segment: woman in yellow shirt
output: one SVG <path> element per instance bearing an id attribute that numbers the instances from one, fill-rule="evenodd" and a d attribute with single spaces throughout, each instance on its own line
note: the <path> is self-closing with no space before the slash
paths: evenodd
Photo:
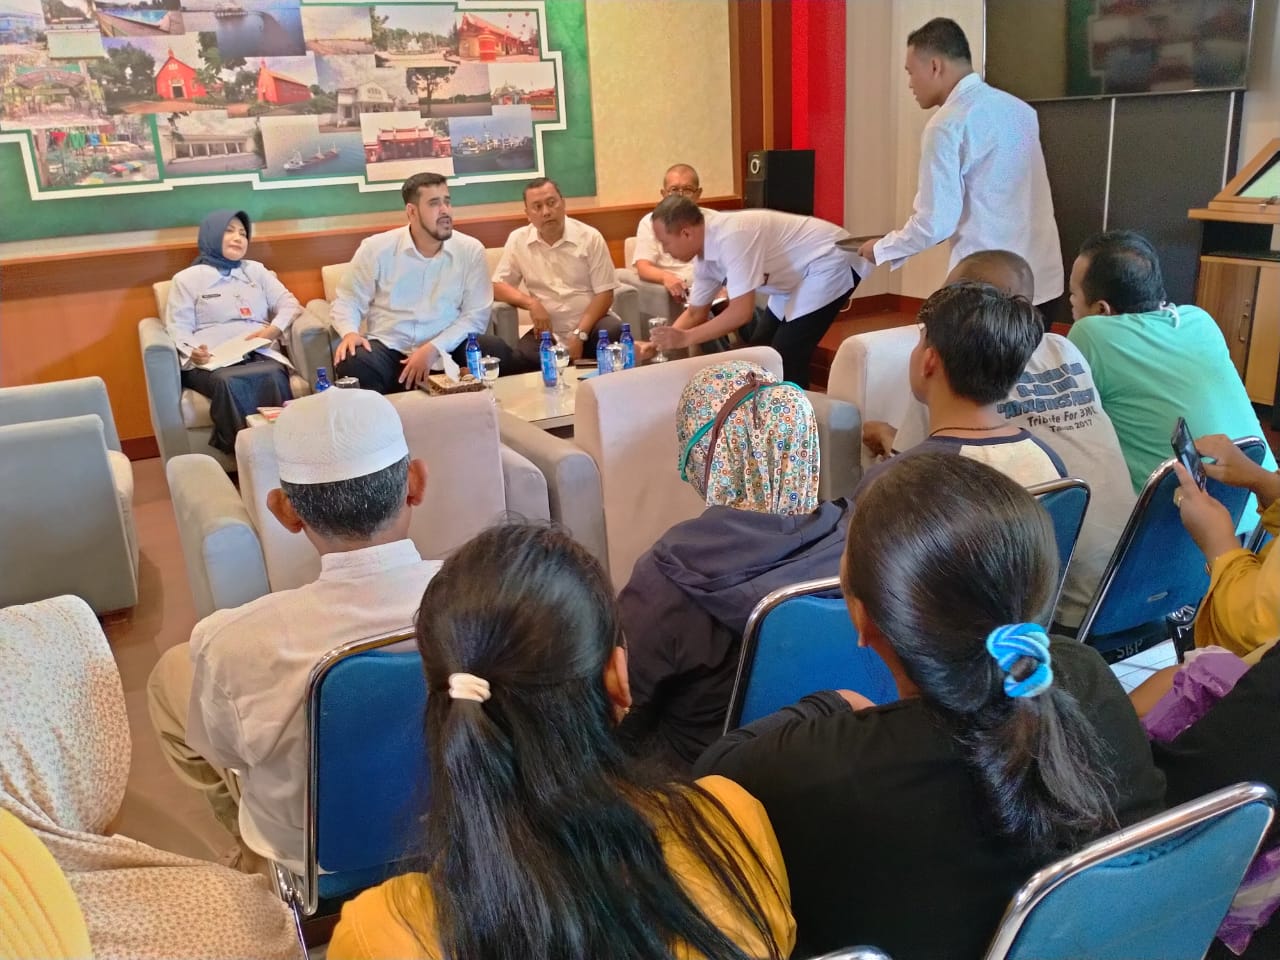
<path id="1" fill-rule="evenodd" d="M 1182 467 L 1176 466 L 1181 485 L 1176 496 L 1184 526 L 1205 555 L 1210 573 L 1210 585 L 1195 620 L 1194 634 L 1196 646 L 1218 645 L 1242 656 L 1280 637 L 1280 556 L 1271 542 L 1256 555 L 1241 547 L 1228 511 L 1215 498 L 1200 490 Z M 1280 534 L 1280 475 L 1255 464 L 1225 435 L 1209 435 L 1195 440 L 1199 453 L 1214 460 L 1205 464 L 1206 474 L 1222 482 L 1249 490 L 1257 496 L 1263 527 L 1274 537 Z"/>
<path id="2" fill-rule="evenodd" d="M 415 625 L 428 685 L 426 731 L 432 778 L 423 870 L 388 881 L 348 902 L 328 948 L 330 960 L 405 957 L 458 960 L 607 957 L 624 960 L 783 958 L 790 954 L 795 933 L 785 872 L 774 834 L 762 808 L 744 789 L 712 776 L 691 784 L 674 782 L 665 771 L 628 761 L 612 730 L 630 704 L 625 652 L 611 586 L 599 564 L 569 537 L 548 527 L 510 524 L 488 529 L 454 554 L 427 586 Z"/>

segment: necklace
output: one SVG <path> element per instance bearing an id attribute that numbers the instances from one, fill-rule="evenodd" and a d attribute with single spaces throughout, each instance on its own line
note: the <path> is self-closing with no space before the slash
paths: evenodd
<path id="1" fill-rule="evenodd" d="M 927 436 L 931 438 L 940 433 L 950 431 L 981 432 L 985 432 L 1000 429 L 1007 424 L 997 424 L 995 425 L 980 427 L 965 427 L 961 426 L 941 427 L 931 431 Z"/>

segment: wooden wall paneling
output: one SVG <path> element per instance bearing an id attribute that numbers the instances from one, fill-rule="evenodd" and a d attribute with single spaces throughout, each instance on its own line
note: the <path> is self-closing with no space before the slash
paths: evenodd
<path id="1" fill-rule="evenodd" d="M 57 255 L 13 257 L 0 263 L 3 321 L 0 325 L 0 384 L 17 385 L 97 375 L 105 381 L 121 439 L 133 441 L 152 435 L 137 333 L 138 320 L 156 313 L 151 284 L 169 278 L 189 264 L 195 254 L 194 242 Z M 303 303 L 323 296 L 320 267 L 349 260 L 364 237 L 398 224 L 400 214 L 390 213 L 386 225 L 356 227 L 255 237 L 249 255 L 268 265 Z M 646 204 L 569 210 L 573 216 L 601 230 L 608 242 L 616 264 L 621 265 L 623 243 L 649 208 Z M 522 214 L 516 214 L 457 221 L 458 228 L 490 247 L 502 246 L 511 231 L 528 223 Z M 720 197 L 702 201 L 711 208 L 739 209 L 740 197 Z M 129 452 L 154 449 L 133 444 Z"/>

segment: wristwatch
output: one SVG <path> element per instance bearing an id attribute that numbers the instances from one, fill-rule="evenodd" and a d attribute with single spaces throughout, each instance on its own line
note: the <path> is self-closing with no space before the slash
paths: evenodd
<path id="1" fill-rule="evenodd" d="M 589 337 L 589 333 L 587 331 L 580 329 L 575 330 L 577 338 L 581 341 L 584 342 L 588 341 Z"/>

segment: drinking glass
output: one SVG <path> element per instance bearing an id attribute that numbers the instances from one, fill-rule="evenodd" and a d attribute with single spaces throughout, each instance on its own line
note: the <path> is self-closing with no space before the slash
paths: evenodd
<path id="1" fill-rule="evenodd" d="M 654 317 L 649 320 L 648 328 L 650 340 L 654 341 L 657 350 L 651 362 L 656 363 L 666 362 L 669 358 L 664 353 L 660 347 L 657 347 L 657 342 L 653 335 L 654 331 L 660 328 L 668 326 L 669 322 L 668 319 L 660 317 Z"/>
<path id="2" fill-rule="evenodd" d="M 568 385 L 565 378 L 565 371 L 570 363 L 570 355 L 567 347 L 560 340 L 555 340 L 551 348 L 557 372 L 557 390 L 568 390 Z"/>
<path id="3" fill-rule="evenodd" d="M 499 376 L 500 358 L 489 355 L 481 356 L 481 366 L 483 379 L 485 387 L 496 404 L 497 400 L 493 392 L 493 385 Z"/>

